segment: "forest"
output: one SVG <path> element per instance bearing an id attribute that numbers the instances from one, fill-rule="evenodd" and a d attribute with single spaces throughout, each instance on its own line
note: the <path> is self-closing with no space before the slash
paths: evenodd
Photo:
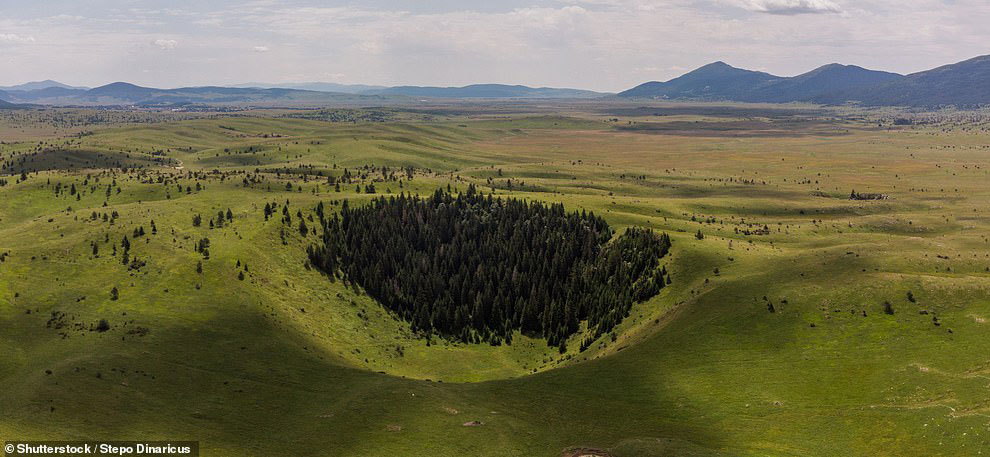
<path id="1" fill-rule="evenodd" d="M 439 188 L 430 198 L 404 195 L 380 197 L 359 208 L 351 208 L 345 199 L 338 214 L 328 215 L 321 203 L 316 209 L 323 230 L 321 242 L 308 248 L 309 261 L 333 280 L 340 279 L 356 284 L 427 337 L 436 334 L 463 342 L 499 344 L 511 344 L 513 331 L 545 338 L 548 344 L 566 351 L 566 340 L 580 329 L 581 322 L 587 321 L 588 336 L 581 349 L 622 322 L 633 304 L 654 297 L 671 279 L 660 262 L 671 247 L 670 237 L 648 229 L 630 228 L 613 240 L 613 231 L 603 218 L 587 212 L 567 212 L 561 203 L 548 204 L 482 194 L 472 185 L 458 196 Z"/>

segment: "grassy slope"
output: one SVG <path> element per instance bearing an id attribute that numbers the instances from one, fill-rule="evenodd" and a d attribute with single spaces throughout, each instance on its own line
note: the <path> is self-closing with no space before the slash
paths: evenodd
<path id="1" fill-rule="evenodd" d="M 240 179 L 203 181 L 207 190 L 187 195 L 117 176 L 125 190 L 108 201 L 122 216 L 115 225 L 82 221 L 105 200 L 100 190 L 76 200 L 52 198 L 47 179 L 81 183 L 83 175 L 43 174 L 0 188 L 0 251 L 12 253 L 0 267 L 1 404 L 0 437 L 192 438 L 202 440 L 209 455 L 556 455 L 567 445 L 607 447 L 618 455 L 958 455 L 986 451 L 988 350 L 984 320 L 990 317 L 987 234 L 986 134 L 853 130 L 836 135 L 777 138 L 710 138 L 616 133 L 586 121 L 539 118 L 506 121 L 331 126 L 313 121 L 226 119 L 108 130 L 83 140 L 87 147 L 138 151 L 165 148 L 189 170 L 303 166 L 414 165 L 445 173 L 418 176 L 406 191 L 492 179 L 501 190 L 507 177 L 526 183 L 514 196 L 563 201 L 568 207 L 594 209 L 616 226 L 645 225 L 668 231 L 675 237 L 674 286 L 634 310 L 614 342 L 604 341 L 565 361 L 538 342 L 520 341 L 510 347 L 426 345 L 371 301 L 302 267 L 303 241 L 293 229 L 283 247 L 277 221 L 261 221 L 263 202 L 289 199 L 293 214 L 322 200 L 364 197 L 293 180 L 304 192 L 285 192 L 284 177 L 267 186 L 239 187 Z M 160 232 L 131 249 L 149 264 L 132 275 L 102 242 L 100 258 L 92 258 L 88 241 L 118 238 L 153 218 Z M 66 339 L 44 325 L 55 309 L 87 327 L 103 317 L 112 323 L 110 332 L 68 331 Z M 225 229 L 192 228 L 192 213 L 212 214 L 230 207 L 236 221 Z M 214 242 L 201 279 L 195 272 L 194 240 L 206 235 Z M 880 203 L 844 200 L 851 189 L 891 193 L 895 198 Z M 748 237 L 733 232 L 741 219 L 773 228 L 769 236 Z M 251 267 L 243 284 L 236 280 L 238 259 Z M 139 325 L 151 330 L 144 338 L 126 333 Z M 896 314 L 882 314 L 881 302 L 891 300 Z M 725 181 L 728 177 L 759 180 L 756 185 Z M 942 325 L 936 327 L 922 309 L 937 313 Z M 122 294 L 116 302 L 107 293 L 115 284 Z M 462 427 L 469 419 L 486 422 L 483 427 Z M 700 228 L 708 236 L 700 242 L 691 235 Z M 250 144 L 262 152 L 237 154 Z M 765 295 L 779 312 L 767 313 Z M 529 377 L 522 373 L 562 365 Z M 504 379 L 460 384 L 449 381 Z M 446 380 L 438 383 L 401 377 Z"/>

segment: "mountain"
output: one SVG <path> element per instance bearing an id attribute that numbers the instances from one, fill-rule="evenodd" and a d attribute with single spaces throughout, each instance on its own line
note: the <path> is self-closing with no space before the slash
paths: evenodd
<path id="1" fill-rule="evenodd" d="M 746 101 L 769 102 L 787 102 L 800 101 L 807 102 L 816 101 L 831 94 L 875 85 L 903 78 L 900 74 L 865 69 L 854 65 L 829 64 L 795 77 L 783 78 L 768 85 L 752 92 L 745 97 Z"/>
<path id="2" fill-rule="evenodd" d="M 953 105 L 961 107 L 972 107 L 990 104 L 990 55 L 986 55 L 964 61 L 908 75 L 904 77 L 877 85 L 833 93 L 821 97 L 817 100 L 823 103 L 837 104 L 849 101 L 856 101 L 868 106 L 928 106 Z"/>
<path id="3" fill-rule="evenodd" d="M 124 82 L 116 82 L 91 89 L 85 92 L 85 96 L 90 98 L 97 97 L 110 97 L 127 100 L 141 100 L 150 98 L 156 94 L 166 93 L 167 90 L 158 89 L 143 87 Z"/>
<path id="4" fill-rule="evenodd" d="M 829 64 L 795 77 L 778 77 L 765 73 L 736 68 L 721 62 L 710 64 L 667 82 L 648 82 L 617 94 L 621 97 L 641 97 L 690 100 L 717 100 L 763 103 L 808 102 L 835 105 L 849 103 L 856 103 L 868 106 L 902 106 L 929 107 L 947 105 L 966 107 L 990 105 L 990 55 L 904 76 L 894 73 L 870 70 L 852 65 Z"/>
<path id="5" fill-rule="evenodd" d="M 28 91 L 12 91 L 8 93 L 9 96 L 14 97 L 20 101 L 25 102 L 33 102 L 37 100 L 49 98 L 67 97 L 75 95 L 80 95 L 86 93 L 87 89 L 68 88 L 53 86 L 47 88 Z"/>
<path id="6" fill-rule="evenodd" d="M 783 78 L 766 73 L 740 69 L 719 61 L 699 68 L 682 76 L 666 82 L 648 82 L 618 94 L 621 97 L 646 97 L 672 99 L 723 100 L 742 100 L 750 93 Z"/>
<path id="7" fill-rule="evenodd" d="M 715 62 L 666 82 L 649 82 L 620 93 L 620 97 L 645 97 L 671 99 L 717 100 L 773 103 L 803 101 L 813 101 L 827 94 L 873 85 L 900 78 L 898 74 L 869 70 L 856 66 L 829 64 L 795 77 L 780 77 L 766 73 L 736 68 L 722 62 Z"/>
<path id="8" fill-rule="evenodd" d="M 589 98 L 604 95 L 593 91 L 573 89 L 543 88 L 535 88 L 519 85 L 481 84 L 458 87 L 406 86 L 391 87 L 367 85 L 356 85 L 329 83 L 312 82 L 310 83 L 290 83 L 282 84 L 260 83 L 249 83 L 233 86 L 240 88 L 285 88 L 314 91 L 369 95 L 397 95 L 415 97 L 444 98 Z"/>
<path id="9" fill-rule="evenodd" d="M 0 109 L 9 109 L 20 108 L 20 106 L 0 99 Z M 0 93 L 0 97 L 4 96 L 3 95 L 1 91 Z"/>
<path id="10" fill-rule="evenodd" d="M 239 88 L 210 86 L 163 89 L 144 87 L 124 82 L 117 82 L 87 90 L 59 87 L 55 87 L 26 91 L 5 91 L 5 99 L 13 103 L 28 103 L 55 106 L 118 106 L 122 105 L 145 106 L 167 106 L 204 105 L 231 106 L 319 106 L 344 103 L 380 103 L 387 98 L 379 96 L 348 94 L 280 88 Z M 398 102 L 402 100 L 393 97 L 387 100 Z"/>
<path id="11" fill-rule="evenodd" d="M 805 102 L 834 105 L 856 103 L 868 106 L 930 106 L 952 105 L 963 107 L 990 105 L 990 55 L 904 76 L 850 65 L 830 64 L 794 77 L 785 77 L 734 67 L 723 62 L 715 62 L 665 82 L 648 82 L 619 93 L 619 97 L 630 98 L 641 97 L 658 99 L 771 103 Z M 609 95 L 586 90 L 495 84 L 480 84 L 457 87 L 405 86 L 391 87 L 326 83 L 296 83 L 277 85 L 258 83 L 245 84 L 238 87 L 189 87 L 173 89 L 157 89 L 119 82 L 91 89 L 77 88 L 49 80 L 0 89 L 0 98 L 10 104 L 32 104 L 56 106 L 182 106 L 186 105 L 315 107 L 334 104 L 413 103 L 422 98 L 453 99 L 531 99 L 596 98 Z"/>
<path id="12" fill-rule="evenodd" d="M 519 85 L 485 84 L 477 84 L 460 87 L 399 86 L 380 90 L 363 92 L 367 94 L 390 95 L 400 95 L 412 97 L 451 98 L 592 98 L 606 95 L 601 93 L 586 90 L 559 88 L 536 88 Z"/>
<path id="13" fill-rule="evenodd" d="M 46 80 L 42 81 L 38 81 L 30 82 L 14 86 L 0 87 L 0 90 L 9 91 L 31 91 L 45 89 L 53 87 L 67 89 L 87 89 L 84 87 L 77 87 L 71 86 L 52 80 Z"/>
<path id="14" fill-rule="evenodd" d="M 249 83 L 230 86 L 237 88 L 261 88 L 265 89 L 272 88 L 279 88 L 294 89 L 323 92 L 331 92 L 353 94 L 358 94 L 382 90 L 388 88 L 385 86 L 365 85 L 357 84 L 345 84 L 314 82 L 305 82 L 303 83 L 285 83 L 281 84 L 265 83 Z"/>

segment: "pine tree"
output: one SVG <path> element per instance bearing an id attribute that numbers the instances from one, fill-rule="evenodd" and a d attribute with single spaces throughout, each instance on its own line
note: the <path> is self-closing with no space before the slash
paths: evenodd
<path id="1" fill-rule="evenodd" d="M 665 286 L 666 269 L 659 264 L 670 248 L 669 236 L 634 227 L 610 242 L 613 234 L 604 220 L 591 213 L 567 213 L 561 204 L 546 204 L 483 195 L 473 185 L 458 196 L 439 190 L 426 199 L 404 194 L 374 199 L 367 205 L 353 210 L 345 199 L 338 213 L 319 218 L 323 233 L 318 244 L 306 248 L 310 263 L 333 279 L 339 275 L 409 322 L 422 334 L 434 333 L 463 341 L 483 341 L 494 344 L 510 343 L 513 330 L 545 337 L 550 345 L 560 346 L 579 329 L 581 321 L 587 320 L 593 339 L 608 332 L 628 315 L 633 303 L 650 298 Z"/>

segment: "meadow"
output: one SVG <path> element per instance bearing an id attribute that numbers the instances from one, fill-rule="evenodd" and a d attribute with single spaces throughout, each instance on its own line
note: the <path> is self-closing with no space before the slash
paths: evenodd
<path id="1" fill-rule="evenodd" d="M 990 450 L 990 116 L 983 112 L 913 112 L 765 105 L 521 102 L 362 110 L 265 110 L 217 113 L 91 112 L 72 110 L 13 111 L 0 114 L 0 387 L 0 439 L 198 439 L 204 455 L 681 456 L 982 455 Z M 297 229 L 299 219 L 311 225 L 319 202 L 331 212 L 384 195 L 431 195 L 438 187 L 461 193 L 471 184 L 497 196 L 554 203 L 600 215 L 617 231 L 641 226 L 671 235 L 672 249 L 663 262 L 673 281 L 656 296 L 637 305 L 615 330 L 582 351 L 583 328 L 562 353 L 541 339 L 518 334 L 509 345 L 470 344 L 422 336 L 355 286 L 332 280 L 308 264 L 306 250 L 319 234 Z M 266 204 L 291 214 L 294 224 L 264 217 Z M 328 184 L 346 171 L 354 179 L 345 185 Z M 877 199 L 850 199 L 852 193 L 883 195 Z"/>

